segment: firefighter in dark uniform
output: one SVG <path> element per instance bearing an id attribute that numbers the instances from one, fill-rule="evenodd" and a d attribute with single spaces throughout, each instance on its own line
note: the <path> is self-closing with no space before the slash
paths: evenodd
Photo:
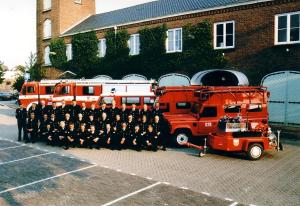
<path id="1" fill-rule="evenodd" d="M 72 122 L 71 117 L 69 113 L 67 113 L 66 112 L 65 117 L 63 120 L 65 123 L 65 127 L 68 128 L 69 128 L 69 124 Z"/>
<path id="2" fill-rule="evenodd" d="M 79 147 L 87 147 L 87 132 L 85 128 L 85 124 L 81 124 L 80 127 L 80 128 L 77 134 Z"/>
<path id="3" fill-rule="evenodd" d="M 152 121 L 153 121 L 155 116 L 159 116 L 161 120 L 163 116 L 162 117 L 163 114 L 160 108 L 160 104 L 157 102 L 155 105 L 155 106 L 152 111 Z"/>
<path id="4" fill-rule="evenodd" d="M 43 118 L 45 114 L 47 114 L 49 118 L 49 108 L 45 103 L 45 101 L 41 101 L 39 109 L 40 114 L 41 118 L 40 120 L 42 120 L 42 116 Z"/>
<path id="5" fill-rule="evenodd" d="M 127 108 L 126 109 L 126 104 L 123 103 L 121 106 L 120 113 L 119 111 L 121 119 L 122 122 L 126 122 L 128 120 L 128 116 L 129 112 Z"/>
<path id="6" fill-rule="evenodd" d="M 148 106 L 149 105 L 145 104 L 144 103 L 143 108 L 140 112 L 140 115 L 139 120 L 141 121 L 144 115 L 145 117 L 146 115 L 147 120 L 150 120 L 151 118 L 151 112 L 148 108 Z"/>
<path id="7" fill-rule="evenodd" d="M 120 149 L 120 142 L 118 141 L 119 137 L 117 136 L 115 131 L 112 129 L 110 124 L 106 124 L 106 128 L 103 134 L 103 137 L 106 142 L 107 147 L 113 150 L 116 149 Z"/>
<path id="8" fill-rule="evenodd" d="M 162 121 L 158 115 L 157 114 L 154 118 L 152 125 L 153 126 L 153 130 L 158 139 L 158 143 L 161 147 L 162 145 L 162 150 L 166 151 L 166 137 L 162 134 L 164 134 L 164 126 Z"/>
<path id="9" fill-rule="evenodd" d="M 58 108 L 59 110 L 57 118 L 59 121 L 64 121 L 66 113 L 69 113 L 69 109 L 65 102 L 66 101 L 62 101 L 62 105 Z"/>
<path id="10" fill-rule="evenodd" d="M 60 112 L 59 108 L 56 106 L 56 102 L 53 102 L 52 105 L 48 110 L 48 113 L 50 117 L 53 113 L 58 120 L 60 113 Z"/>
<path id="11" fill-rule="evenodd" d="M 78 114 L 80 111 L 80 106 L 78 105 L 77 104 L 76 100 L 72 100 L 72 104 L 73 105 L 69 106 L 69 109 L 71 121 L 75 122 L 78 116 Z"/>
<path id="12" fill-rule="evenodd" d="M 89 113 L 89 109 L 86 107 L 86 103 L 84 102 L 82 102 L 81 107 L 79 111 L 79 114 L 80 112 L 83 116 L 83 120 L 86 121 L 88 120 Z"/>
<path id="13" fill-rule="evenodd" d="M 64 121 L 61 121 L 60 124 L 58 131 L 57 138 L 57 143 L 59 147 L 64 146 L 64 148 L 67 148 L 66 145 L 67 134 L 68 130 L 66 126 Z"/>
<path id="14" fill-rule="evenodd" d="M 73 149 L 76 145 L 78 145 L 77 133 L 75 129 L 74 123 L 70 123 L 69 125 L 69 129 L 68 129 L 66 137 L 67 137 L 66 140 L 66 145 L 65 145 L 66 147 L 65 148 L 66 150 L 69 149 L 70 145 Z"/>
<path id="15" fill-rule="evenodd" d="M 120 145 L 122 149 L 126 149 L 129 147 L 126 145 L 129 145 L 129 137 L 130 135 L 127 128 L 127 124 L 124 122 L 123 121 L 122 126 L 119 132 L 118 133 L 120 140 Z"/>
<path id="16" fill-rule="evenodd" d="M 96 125 L 91 125 L 90 128 L 90 130 L 87 136 L 87 142 L 88 140 L 87 144 L 90 149 L 93 149 L 94 146 L 96 149 L 100 149 L 100 138 L 96 131 L 95 126 Z"/>
<path id="17" fill-rule="evenodd" d="M 33 103 L 31 107 L 29 108 L 28 113 L 28 117 L 30 117 L 30 114 L 33 113 L 35 114 L 35 118 L 38 119 L 39 119 L 40 113 L 39 109 L 38 108 L 36 103 Z"/>
<path id="18" fill-rule="evenodd" d="M 115 129 L 113 130 L 117 132 L 118 131 L 121 129 L 121 125 L 122 123 L 121 118 L 119 114 L 117 114 L 114 121 L 112 123 L 112 128 Z"/>
<path id="19" fill-rule="evenodd" d="M 132 144 L 132 148 L 136 150 L 137 151 L 141 151 L 142 147 L 141 140 L 142 142 L 142 136 L 141 134 L 139 125 L 137 125 L 139 124 L 135 125 L 135 128 L 133 133 L 132 134 L 130 140 L 131 138 Z"/>
<path id="20" fill-rule="evenodd" d="M 120 113 L 120 109 L 116 107 L 116 101 L 114 100 L 113 99 L 111 108 L 108 109 L 108 116 L 110 120 L 115 120 L 117 114 L 118 115 Z"/>
<path id="21" fill-rule="evenodd" d="M 127 124 L 127 129 L 129 133 L 129 134 L 133 133 L 134 129 L 134 127 L 136 123 L 134 120 L 132 115 L 130 114 L 129 113 Z"/>
<path id="22" fill-rule="evenodd" d="M 45 132 L 45 130 L 47 126 L 47 124 L 49 124 L 48 114 L 46 112 L 43 116 L 43 118 L 41 119 L 39 124 L 38 135 L 41 139 L 42 140 L 44 140 L 44 138 L 42 138 L 42 134 L 41 134 L 44 130 Z"/>
<path id="23" fill-rule="evenodd" d="M 22 139 L 22 130 L 23 132 L 23 139 L 25 139 L 26 135 L 26 126 L 27 112 L 23 105 L 20 105 L 20 107 L 16 109 L 16 113 L 15 116 L 17 120 L 18 130 L 18 141 L 21 141 Z"/>
<path id="24" fill-rule="evenodd" d="M 56 118 L 55 114 L 51 114 L 49 121 L 49 125 L 50 124 L 53 131 L 56 132 L 58 131 L 59 127 L 59 122 Z"/>
<path id="25" fill-rule="evenodd" d="M 86 124 L 86 119 L 85 121 L 84 117 L 82 113 L 79 113 L 78 116 L 77 120 L 75 124 L 75 128 L 76 130 L 80 130 L 80 125 L 85 124 Z"/>
<path id="26" fill-rule="evenodd" d="M 147 150 L 151 150 L 155 152 L 157 151 L 158 139 L 158 138 L 153 130 L 153 126 L 151 124 L 147 126 L 149 127 L 148 128 L 146 136 L 146 142 Z"/>
<path id="27" fill-rule="evenodd" d="M 140 127 L 141 139 L 141 143 L 144 148 L 146 145 L 146 136 L 148 128 L 149 123 L 146 115 L 143 115 L 142 120 L 140 123 Z"/>
<path id="28" fill-rule="evenodd" d="M 99 122 L 100 122 L 99 124 L 99 128 L 97 128 L 101 131 L 104 131 L 105 129 L 107 124 L 110 124 L 110 119 L 108 119 L 107 113 L 103 112 Z"/>
<path id="29" fill-rule="evenodd" d="M 99 110 L 95 108 L 95 103 L 93 103 L 92 102 L 91 107 L 88 112 L 88 116 L 93 115 L 95 121 L 96 119 L 98 122 L 99 118 Z"/>
<path id="30" fill-rule="evenodd" d="M 99 110 L 99 118 L 101 119 L 103 113 L 109 114 L 107 113 L 109 112 L 108 109 L 106 108 L 106 104 L 104 101 L 101 105 L 101 108 Z"/>
<path id="31" fill-rule="evenodd" d="M 131 109 L 129 111 L 129 115 L 132 115 L 133 119 L 135 122 L 139 121 L 139 117 L 140 113 L 139 115 L 139 111 L 140 110 L 136 109 L 136 105 L 134 104 L 132 104 Z"/>
<path id="32" fill-rule="evenodd" d="M 26 130 L 27 128 L 27 140 L 26 138 L 25 143 L 32 142 L 30 143 L 35 143 L 37 137 L 38 127 L 38 121 L 36 117 L 34 112 L 33 112 L 31 113 L 30 114 L 30 118 L 28 120 Z"/>
<path id="33" fill-rule="evenodd" d="M 96 126 L 97 122 L 94 118 L 94 117 L 91 113 L 89 116 L 89 119 L 86 123 L 86 130 L 89 132 L 91 128 L 91 124 L 92 125 Z"/>
<path id="34" fill-rule="evenodd" d="M 48 123 L 45 128 L 46 129 L 41 130 L 41 138 L 43 142 L 44 140 L 47 144 L 47 145 L 51 144 L 51 142 L 53 135 L 52 129 L 50 123 L 49 125 L 49 121 Z"/>

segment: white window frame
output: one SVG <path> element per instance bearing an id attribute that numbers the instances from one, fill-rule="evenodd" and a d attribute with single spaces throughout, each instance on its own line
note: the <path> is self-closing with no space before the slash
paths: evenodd
<path id="1" fill-rule="evenodd" d="M 82 4 L 82 0 L 74 0 L 74 3 L 78 4 Z"/>
<path id="2" fill-rule="evenodd" d="M 70 43 L 68 44 L 66 44 L 66 51 L 67 61 L 69 61 L 73 59 L 72 48 L 72 44 Z"/>
<path id="3" fill-rule="evenodd" d="M 50 46 L 46 46 L 44 49 L 44 65 L 46 66 L 50 66 L 51 65 L 50 54 Z"/>
<path id="4" fill-rule="evenodd" d="M 171 29 L 167 30 L 166 48 L 166 52 L 169 53 L 171 53 L 182 52 L 183 46 L 183 35 L 182 28 L 173 28 L 175 29 Z M 180 45 L 181 49 L 176 49 L 176 31 L 178 31 L 178 29 L 181 33 L 181 38 L 180 42 L 182 44 Z M 169 32 L 172 31 L 173 31 L 173 37 L 174 41 L 173 42 L 173 46 L 174 50 L 169 50 Z"/>
<path id="5" fill-rule="evenodd" d="M 291 15 L 298 14 L 300 15 L 300 11 L 298 11 L 296 12 L 284 13 L 275 15 L 275 19 L 274 40 L 274 44 L 277 45 L 283 45 L 292 44 L 296 44 L 300 43 L 300 39 L 297 41 L 290 41 L 290 32 L 291 30 L 290 25 Z M 278 42 L 278 18 L 282 16 L 287 16 L 287 41 L 285 42 Z M 299 32 L 300 34 L 300 29 Z"/>
<path id="6" fill-rule="evenodd" d="M 235 21 L 233 20 L 231 21 L 218 22 L 214 23 L 214 48 L 215 50 L 222 49 L 231 49 L 235 48 Z M 227 32 L 226 29 L 226 25 L 230 23 L 234 24 L 233 25 L 233 45 L 231 46 L 227 46 L 226 39 Z M 220 47 L 217 47 L 217 26 L 219 25 L 223 25 L 223 38 L 224 46 Z"/>
<path id="7" fill-rule="evenodd" d="M 48 11 L 52 9 L 52 0 L 43 0 L 43 11 Z"/>
<path id="8" fill-rule="evenodd" d="M 140 53 L 140 35 L 138 34 L 133 34 L 131 35 L 130 36 L 130 40 L 129 38 L 128 44 L 130 51 L 130 53 L 128 53 L 132 56 L 141 54 Z M 133 48 L 131 48 L 131 45 L 133 45 Z"/>
<path id="9" fill-rule="evenodd" d="M 106 53 L 107 46 L 106 45 L 106 39 L 104 38 L 100 39 L 98 41 L 98 56 L 101 58 L 105 57 Z"/>
<path id="10" fill-rule="evenodd" d="M 43 23 L 43 35 L 44 39 L 50 39 L 52 35 L 52 21 L 50 19 L 46 19 Z"/>

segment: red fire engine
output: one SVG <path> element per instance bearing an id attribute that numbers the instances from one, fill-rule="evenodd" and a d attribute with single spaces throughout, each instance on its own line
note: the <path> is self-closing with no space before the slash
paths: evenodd
<path id="1" fill-rule="evenodd" d="M 20 104 L 24 105 L 28 110 L 34 102 L 38 104 L 40 101 L 44 101 L 47 105 L 51 103 L 53 95 L 55 85 L 61 81 L 59 80 L 43 80 L 40 82 L 25 82 L 22 87 L 19 97 L 19 104 Z"/>
<path id="2" fill-rule="evenodd" d="M 80 80 L 82 81 L 68 82 L 62 82 L 56 85 L 53 97 L 53 101 L 58 103 L 59 106 L 63 100 L 66 104 L 70 104 L 73 99 L 75 99 L 79 105 L 84 101 L 89 108 L 92 102 L 97 102 L 100 96 L 103 94 L 110 96 L 115 92 L 121 93 L 123 92 L 127 92 L 131 91 L 131 93 L 139 93 L 141 88 L 147 88 L 149 93 L 155 83 L 155 82 L 151 80 L 150 81 L 130 80 Z M 109 102 L 108 98 L 107 100 L 108 104 Z"/>

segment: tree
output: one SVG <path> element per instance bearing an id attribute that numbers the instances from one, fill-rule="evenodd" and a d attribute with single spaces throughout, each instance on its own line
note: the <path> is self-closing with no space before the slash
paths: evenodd
<path id="1" fill-rule="evenodd" d="M 50 54 L 50 59 L 52 66 L 57 68 L 60 69 L 64 66 L 63 65 L 67 62 L 66 50 L 66 46 L 64 41 L 63 38 L 55 38 L 50 41 L 50 49 L 51 53 Z"/>
<path id="2" fill-rule="evenodd" d="M 2 84 L 4 80 L 3 77 L 4 73 L 3 68 L 3 62 L 0 61 L 0 84 Z"/>
<path id="3" fill-rule="evenodd" d="M 32 53 L 30 53 L 30 55 L 28 59 L 28 62 L 26 62 L 26 72 L 27 70 L 30 74 L 30 79 L 36 81 L 40 81 L 44 76 L 44 72 L 41 67 L 37 62 L 37 59 L 36 54 Z"/>
<path id="4" fill-rule="evenodd" d="M 24 84 L 25 80 L 24 79 L 24 75 L 19 75 L 15 81 L 12 85 L 12 87 L 13 89 L 18 91 L 19 92 L 20 92 L 23 84 Z"/>
<path id="5" fill-rule="evenodd" d="M 72 64 L 77 66 L 78 68 L 79 76 L 90 77 L 91 75 L 92 70 L 90 69 L 93 64 L 99 59 L 98 56 L 98 40 L 95 32 L 93 30 L 92 32 L 82 33 L 74 35 L 72 39 L 72 48 L 73 60 Z"/>

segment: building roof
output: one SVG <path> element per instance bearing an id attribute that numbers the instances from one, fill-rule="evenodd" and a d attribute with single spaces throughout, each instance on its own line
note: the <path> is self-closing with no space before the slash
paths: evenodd
<path id="1" fill-rule="evenodd" d="M 154 1 L 134 6 L 112 11 L 110 12 L 97 14 L 89 17 L 80 23 L 64 33 L 63 36 L 71 35 L 76 33 L 85 32 L 93 30 L 98 30 L 111 27 L 130 24 L 138 22 L 146 21 L 161 18 L 188 13 L 199 12 L 207 10 L 212 10 L 246 4 L 250 4 L 255 3 L 266 1 L 273 1 L 271 0 L 156 0 Z"/>

